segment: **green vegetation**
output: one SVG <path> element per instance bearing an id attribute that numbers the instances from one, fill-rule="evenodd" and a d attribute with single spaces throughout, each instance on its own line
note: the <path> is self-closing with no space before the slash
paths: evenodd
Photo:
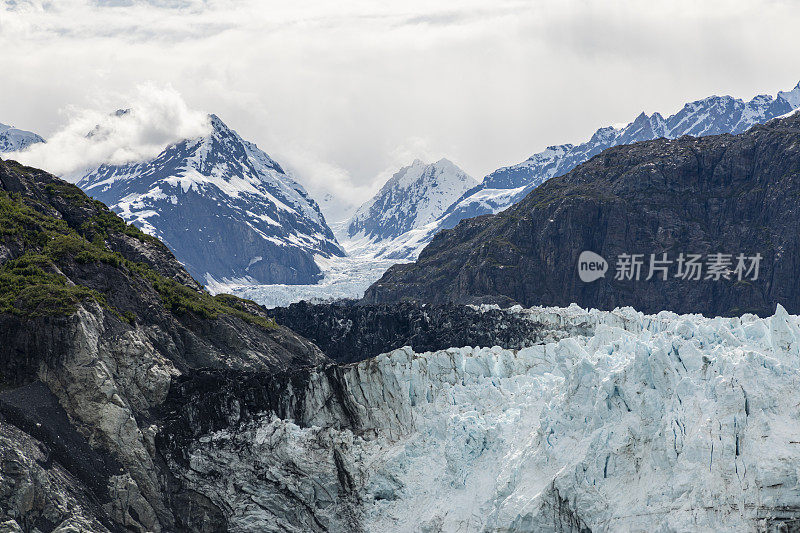
<path id="1" fill-rule="evenodd" d="M 84 222 L 80 229 L 80 233 L 89 240 L 96 241 L 100 239 L 105 239 L 112 233 L 121 233 L 138 239 L 143 242 L 160 242 L 156 238 L 146 234 L 136 227 L 127 223 L 111 211 L 101 202 L 85 195 L 77 186 L 64 182 L 55 182 L 47 185 L 45 189 L 51 198 L 63 200 L 80 207 L 92 213 L 88 221 Z"/>
<path id="2" fill-rule="evenodd" d="M 48 315 L 63 315 L 75 312 L 77 304 L 87 299 L 94 299 L 107 308 L 103 295 L 88 288 L 69 283 L 65 276 L 50 271 L 53 267 L 51 260 L 46 255 L 27 253 L 17 259 L 8 261 L 0 267 L 0 312 L 33 317 Z"/>
<path id="3" fill-rule="evenodd" d="M 102 293 L 73 283 L 60 271 L 72 262 L 83 264 L 104 263 L 144 280 L 158 292 L 166 310 L 177 315 L 191 314 L 208 319 L 215 319 L 223 315 L 229 315 L 266 328 L 277 327 L 273 320 L 248 312 L 246 301 L 231 295 L 212 296 L 204 291 L 197 291 L 161 275 L 146 264 L 132 261 L 109 249 L 105 241 L 113 234 L 125 234 L 145 242 L 151 241 L 161 246 L 160 241 L 127 224 L 101 203 L 88 197 L 73 185 L 58 182 L 48 184 L 45 188 L 55 206 L 65 201 L 86 219 L 77 230 L 70 227 L 65 220 L 45 214 L 53 208 L 30 198 L 23 198 L 0 190 L 0 244 L 21 246 L 25 252 L 21 256 L 0 265 L 0 313 L 10 313 L 27 317 L 66 315 L 74 313 L 81 302 L 92 299 L 119 317 L 132 323 L 136 317 L 132 311 L 121 312 L 109 306 Z M 31 172 L 25 166 L 2 163 L 18 171 Z"/>
<path id="4" fill-rule="evenodd" d="M 224 294 L 213 296 L 206 292 L 199 292 L 159 274 L 146 265 L 124 260 L 127 267 L 148 280 L 151 285 L 159 294 L 166 309 L 175 314 L 179 315 L 189 313 L 209 319 L 215 319 L 222 315 L 231 315 L 242 319 L 248 322 L 267 328 L 272 328 L 276 327 L 274 320 L 253 314 L 247 311 L 244 300 L 232 295 Z"/>

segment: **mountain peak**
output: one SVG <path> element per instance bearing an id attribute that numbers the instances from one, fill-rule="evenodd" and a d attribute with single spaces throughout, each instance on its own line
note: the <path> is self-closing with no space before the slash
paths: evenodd
<path id="1" fill-rule="evenodd" d="M 778 97 L 783 99 L 790 104 L 792 108 L 800 107 L 800 81 L 791 91 L 781 91 L 778 93 Z"/>
<path id="2" fill-rule="evenodd" d="M 207 116 L 211 125 L 215 129 L 222 129 L 220 128 L 228 129 L 227 125 L 222 121 L 218 115 L 212 113 Z"/>
<path id="3" fill-rule="evenodd" d="M 217 282 L 302 283 L 317 281 L 321 273 L 314 257 L 327 257 L 344 254 L 318 207 L 301 185 L 288 176 L 276 162 L 254 144 L 243 139 L 214 114 L 209 117 L 211 133 L 198 138 L 186 139 L 168 146 L 154 159 L 136 164 L 114 166 L 104 165 L 87 174 L 78 183 L 80 187 L 108 205 L 129 222 L 164 240 L 194 277 L 211 285 Z"/>
<path id="4" fill-rule="evenodd" d="M 13 152 L 21 151 L 34 144 L 45 142 L 44 139 L 35 133 L 19 129 L 7 124 L 0 123 L 0 153 Z"/>
<path id="5" fill-rule="evenodd" d="M 427 164 L 416 158 L 411 166 L 404 167 L 390 178 L 372 199 L 360 207 L 347 225 L 347 235 L 352 238 L 360 235 L 376 242 L 397 237 L 406 232 L 432 222 L 442 215 L 447 208 L 465 192 L 479 183 L 445 157 L 433 163 Z"/>

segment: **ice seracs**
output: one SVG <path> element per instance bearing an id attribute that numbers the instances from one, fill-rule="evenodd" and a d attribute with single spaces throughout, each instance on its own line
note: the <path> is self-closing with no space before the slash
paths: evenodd
<path id="1" fill-rule="evenodd" d="M 207 284 L 224 283 L 312 283 L 323 277 L 315 257 L 327 258 L 345 255 L 315 202 L 307 193 L 280 165 L 254 144 L 243 139 L 216 116 L 210 115 L 211 133 L 199 138 L 187 139 L 169 146 L 153 160 L 123 165 L 104 165 L 87 173 L 77 183 L 85 192 L 107 204 L 129 222 L 164 241 L 195 278 Z"/>
<path id="2" fill-rule="evenodd" d="M 795 385 L 800 377 L 800 322 L 780 307 L 772 317 L 709 318 L 665 312 L 647 316 L 628 308 L 607 312 L 574 307 L 517 309 L 518 313 L 567 333 L 568 337 L 518 350 L 465 347 L 418 354 L 405 347 L 358 364 L 311 372 L 301 389 L 297 379 L 283 401 L 299 415 L 290 419 L 269 414 L 201 437 L 188 451 L 191 467 L 181 474 L 192 489 L 229 506 L 233 528 L 284 528 L 288 531 L 557 531 L 610 530 L 719 531 L 782 530 L 800 521 L 800 485 L 796 476 L 800 457 L 800 416 Z"/>

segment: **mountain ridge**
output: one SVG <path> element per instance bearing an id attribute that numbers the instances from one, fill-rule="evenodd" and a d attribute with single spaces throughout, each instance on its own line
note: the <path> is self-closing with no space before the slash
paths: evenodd
<path id="1" fill-rule="evenodd" d="M 448 207 L 443 215 L 434 223 L 407 236 L 408 244 L 395 246 L 404 250 L 406 259 L 414 259 L 439 231 L 452 228 L 463 219 L 500 212 L 521 200 L 532 190 L 551 178 L 563 175 L 608 147 L 659 138 L 676 138 L 683 135 L 700 136 L 728 133 L 738 134 L 753 126 L 784 115 L 800 107 L 800 82 L 790 91 L 779 91 L 776 97 L 759 95 L 747 101 L 729 96 L 711 96 L 685 104 L 680 110 L 665 118 L 659 111 L 649 115 L 643 112 L 624 127 L 609 126 L 600 128 L 585 143 L 553 145 L 518 164 L 499 168 L 486 176 L 478 185 L 465 193 Z"/>
<path id="2" fill-rule="evenodd" d="M 800 115 L 796 114 L 753 127 L 744 134 L 654 140 L 609 148 L 565 175 L 548 181 L 510 209 L 497 214 L 467 219 L 440 234 L 424 249 L 415 263 L 394 266 L 366 291 L 365 303 L 392 303 L 406 298 L 431 303 L 486 303 L 566 306 L 572 303 L 605 310 L 630 305 L 644 312 L 670 310 L 677 312 L 731 315 L 746 312 L 771 313 L 777 303 L 796 313 L 800 296 L 793 278 L 800 266 L 799 215 L 794 195 L 800 194 Z M 608 261 L 626 254 L 671 254 L 673 262 L 680 253 L 762 255 L 759 283 L 734 279 L 685 281 L 671 277 L 667 280 L 612 279 L 615 270 L 594 283 L 583 283 L 576 272 L 579 254 L 586 250 L 598 253 Z"/>

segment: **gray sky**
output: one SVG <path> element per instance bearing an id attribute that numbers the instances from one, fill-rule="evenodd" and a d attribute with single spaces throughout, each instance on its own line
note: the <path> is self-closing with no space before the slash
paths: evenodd
<path id="1" fill-rule="evenodd" d="M 684 102 L 717 93 L 745 97 L 791 89 L 800 78 L 800 3 L 775 1 L 689 1 L 667 2 L 562 0 L 552 2 L 407 0 L 398 3 L 361 0 L 319 1 L 101 0 L 5 1 L 0 9 L 0 120 L 50 137 L 58 132 L 58 152 L 42 156 L 42 165 L 68 167 L 78 160 L 112 154 L 116 157 L 145 157 L 156 143 L 196 131 L 199 113 L 212 112 L 286 166 L 319 200 L 327 191 L 354 205 L 365 200 L 399 167 L 418 157 L 430 161 L 446 156 L 478 179 L 498 167 L 519 162 L 550 144 L 584 141 L 600 126 L 632 120 L 640 111 L 674 113 Z M 142 143 L 142 147 L 69 148 L 75 133 L 98 116 L 136 102 L 154 119 L 139 124 L 141 131 L 125 131 L 117 137 L 120 143 Z M 340 204 L 327 217 L 335 220 L 342 213 Z"/>

